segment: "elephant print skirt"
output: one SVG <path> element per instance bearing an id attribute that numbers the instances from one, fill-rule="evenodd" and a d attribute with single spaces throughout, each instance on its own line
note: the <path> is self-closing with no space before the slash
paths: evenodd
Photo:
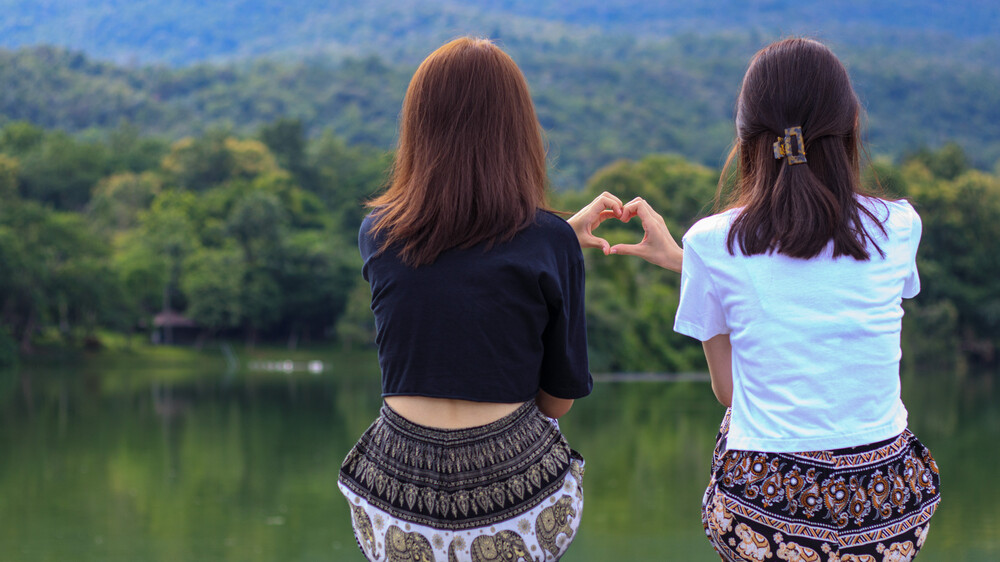
<path id="1" fill-rule="evenodd" d="M 713 475 L 703 501 L 703 522 L 709 539 L 724 561 L 761 561 L 774 559 L 801 562 L 910 562 L 926 541 L 930 520 L 940 500 L 938 467 L 929 452 L 908 429 L 891 439 L 867 445 L 829 451 L 778 453 L 726 450 L 729 416 L 726 412 L 713 459 Z"/>
<path id="2" fill-rule="evenodd" d="M 583 507 L 583 458 L 569 447 L 556 422 L 542 414 L 531 400 L 510 415 L 485 426 L 454 430 L 435 429 L 409 422 L 384 404 L 380 415 L 347 456 L 341 468 L 338 486 L 350 504 L 355 535 L 364 556 L 370 561 L 474 561 L 537 562 L 557 560 L 564 554 L 577 533 Z"/>

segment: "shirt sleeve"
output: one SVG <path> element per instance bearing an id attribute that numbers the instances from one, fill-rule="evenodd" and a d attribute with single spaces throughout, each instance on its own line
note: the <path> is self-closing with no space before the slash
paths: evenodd
<path id="1" fill-rule="evenodd" d="M 549 321 L 543 333 L 543 354 L 539 387 L 556 398 L 569 399 L 581 398 L 590 394 L 593 384 L 588 362 L 586 324 L 584 300 L 585 292 L 585 272 L 581 250 L 576 247 L 576 253 L 565 271 L 556 276 L 546 275 L 542 282 L 549 308 Z"/>
<path id="2" fill-rule="evenodd" d="M 913 298 L 919 293 L 921 286 L 917 267 L 916 258 L 917 251 L 922 233 L 922 222 L 919 216 L 915 211 L 912 211 L 913 218 L 909 243 L 910 252 L 909 267 L 904 283 L 902 295 L 903 298 Z"/>
<path id="3" fill-rule="evenodd" d="M 704 341 L 717 335 L 730 333 L 720 299 L 708 270 L 701 258 L 689 243 L 685 243 L 681 279 L 680 296 L 674 326 L 676 332 Z"/>

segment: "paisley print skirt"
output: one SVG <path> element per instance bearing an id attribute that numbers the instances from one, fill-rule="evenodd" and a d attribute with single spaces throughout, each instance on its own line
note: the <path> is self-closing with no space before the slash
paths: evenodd
<path id="1" fill-rule="evenodd" d="M 891 439 L 863 446 L 827 451 L 784 453 L 725 450 L 730 415 L 728 410 L 721 427 L 713 460 L 712 477 L 703 501 L 702 514 L 706 534 L 724 561 L 761 561 L 772 559 L 803 562 L 910 562 L 927 539 L 930 519 L 940 501 L 938 468 L 930 453 L 909 430 Z"/>
<path id="2" fill-rule="evenodd" d="M 482 561 L 537 562 L 557 560 L 566 552 L 578 529 L 583 506 L 583 458 L 569 447 L 556 422 L 540 412 L 532 400 L 511 414 L 486 426 L 455 430 L 435 429 L 410 422 L 383 404 L 380 415 L 347 456 L 341 468 L 338 486 L 350 504 L 355 535 L 364 556 L 370 561 Z"/>

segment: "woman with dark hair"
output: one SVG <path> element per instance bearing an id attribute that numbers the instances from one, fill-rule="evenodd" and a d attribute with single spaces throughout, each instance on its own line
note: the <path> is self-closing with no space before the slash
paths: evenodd
<path id="1" fill-rule="evenodd" d="M 675 271 L 682 270 L 680 299 L 674 329 L 702 341 L 716 398 L 728 408 L 718 437 L 710 483 L 703 501 L 703 519 L 708 537 L 724 560 L 882 561 L 911 560 L 923 544 L 939 498 L 938 468 L 929 452 L 907 428 L 907 412 L 901 400 L 899 371 L 902 301 L 920 291 L 915 259 L 921 232 L 921 220 L 908 202 L 885 200 L 863 193 L 860 183 L 859 103 L 844 66 L 826 46 L 808 39 L 786 39 L 763 48 L 751 61 L 737 102 L 735 146 L 726 167 L 736 158 L 739 178 L 732 202 L 724 212 L 700 220 L 684 236 L 683 253 L 649 204 L 637 199 L 623 206 L 622 221 L 639 216 L 647 233 L 641 244 L 607 247 L 609 253 L 637 255 Z M 610 214 L 597 206 L 573 219 L 584 245 L 599 245 L 588 231 Z"/>
<path id="2" fill-rule="evenodd" d="M 356 539 L 368 560 L 559 560 L 574 538 L 582 513 L 583 458 L 570 449 L 555 420 L 593 388 L 586 352 L 583 257 L 573 229 L 546 209 L 545 153 L 541 132 L 524 78 L 512 59 L 487 40 L 461 38 L 439 48 L 422 63 L 409 84 L 400 119 L 400 137 L 390 188 L 371 203 L 372 211 L 360 228 L 359 242 L 365 279 L 370 283 L 384 401 L 379 417 L 345 458 L 338 484 L 350 504 Z"/>

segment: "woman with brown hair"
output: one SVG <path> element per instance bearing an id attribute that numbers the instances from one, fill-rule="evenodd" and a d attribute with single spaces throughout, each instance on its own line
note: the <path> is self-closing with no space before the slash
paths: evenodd
<path id="1" fill-rule="evenodd" d="M 788 560 L 842 562 L 911 561 L 925 541 L 930 519 L 940 499 L 938 468 L 930 453 L 907 428 L 907 412 L 901 400 L 899 370 L 902 299 L 915 297 L 920 288 L 915 258 L 921 234 L 921 220 L 908 202 L 881 199 L 862 192 L 860 177 L 860 105 L 844 66 L 826 46 L 808 39 L 788 39 L 766 46 L 751 60 L 736 105 L 736 145 L 729 159 L 738 161 L 739 178 L 732 203 L 724 212 L 700 220 L 685 234 L 682 252 L 654 211 L 641 199 L 623 206 L 623 221 L 639 215 L 648 234 L 640 244 L 609 247 L 608 253 L 636 255 L 683 274 L 674 330 L 702 341 L 715 394 L 728 409 L 718 437 L 710 483 L 703 502 L 703 521 L 709 538 L 723 560 Z M 603 218 L 598 209 L 580 222 L 592 228 Z"/>
<path id="2" fill-rule="evenodd" d="M 593 387 L 586 354 L 583 257 L 572 227 L 546 210 L 545 152 L 541 132 L 524 78 L 512 59 L 487 40 L 462 38 L 440 47 L 419 66 L 407 90 L 400 119 L 400 137 L 390 188 L 371 203 L 372 211 L 361 226 L 359 240 L 364 275 L 371 287 L 384 401 L 379 417 L 345 458 L 338 484 L 349 502 L 358 545 L 369 560 L 558 560 L 574 538 L 582 513 L 583 459 L 569 447 L 555 420 Z"/>

